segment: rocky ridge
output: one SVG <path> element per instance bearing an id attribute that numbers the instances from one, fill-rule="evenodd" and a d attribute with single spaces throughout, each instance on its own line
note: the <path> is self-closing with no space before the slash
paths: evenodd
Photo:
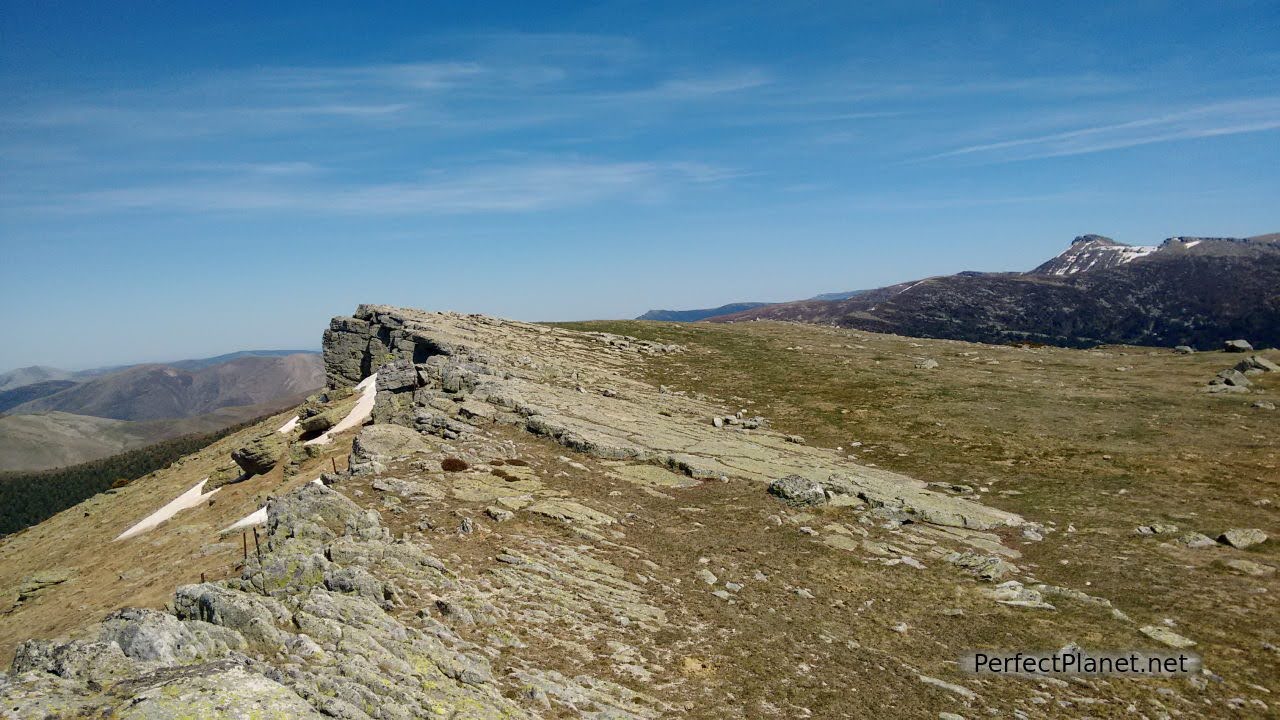
<path id="1" fill-rule="evenodd" d="M 682 348 L 602 333 L 581 333 L 484 317 L 362 306 L 353 317 L 335 319 L 325 336 L 325 371 L 333 388 L 350 386 L 377 372 L 373 418 L 353 439 L 348 469 L 268 501 L 265 541 L 232 578 L 179 587 L 167 611 L 126 609 L 109 616 L 82 639 L 24 643 L 0 686 L 0 707 L 28 718 L 56 710 L 146 718 L 180 715 L 376 718 L 581 716 L 602 718 L 811 716 L 854 717 L 871 708 L 850 695 L 847 667 L 880 668 L 884 686 L 919 695 L 915 706 L 986 714 L 985 694 L 1014 693 L 1005 700 L 1037 707 L 1043 694 L 1076 708 L 1082 692 L 1105 695 L 1105 688 L 983 689 L 942 680 L 923 656 L 865 647 L 851 625 L 876 615 L 870 603 L 855 609 L 803 580 L 792 560 L 819 550 L 840 568 L 891 587 L 923 572 L 979 602 L 1027 613 L 1071 608 L 1114 632 L 1139 632 L 1130 619 L 1108 601 L 1031 576 L 1007 536 L 1037 542 L 1048 530 L 981 503 L 965 486 L 934 489 L 912 478 L 862 465 L 760 426 L 725 423 L 722 403 L 627 379 L 620 370 L 645 355 L 683 352 Z M 717 684 L 712 651 L 736 646 L 739 631 L 759 620 L 758 643 L 772 643 L 767 627 L 785 626 L 793 650 L 804 649 L 803 673 L 846 685 L 792 694 L 785 679 Z M 741 556 L 699 537 L 704 524 L 735 535 Z M 909 622 L 873 619 L 894 638 L 912 632 Z M 845 676 L 819 674 L 824 665 Z"/>

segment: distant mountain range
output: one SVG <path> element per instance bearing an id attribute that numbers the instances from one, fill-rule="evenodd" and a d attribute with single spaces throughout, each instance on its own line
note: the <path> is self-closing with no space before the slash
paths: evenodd
<path id="1" fill-rule="evenodd" d="M 31 366 L 0 373 L 0 393 L 29 385 L 51 381 L 69 380 L 74 377 L 76 373 L 45 366 Z"/>
<path id="2" fill-rule="evenodd" d="M 736 302 L 714 308 L 687 310 L 650 310 L 635 319 L 640 320 L 645 320 L 671 322 L 695 322 L 742 312 L 775 304 L 762 302 Z M 850 291 L 819 294 L 810 300 L 842 300 L 861 295 L 871 291 L 865 290 Z"/>
<path id="3" fill-rule="evenodd" d="M 321 356 L 314 351 L 243 351 L 217 357 L 74 373 L 46 367 L 23 368 L 0 375 L 0 413 L 0 470 L 31 470 L 82 462 L 183 434 L 216 430 L 295 403 L 325 384 Z"/>
<path id="4" fill-rule="evenodd" d="M 1025 341 L 1078 347 L 1109 343 L 1216 347 L 1224 340 L 1243 336 L 1259 344 L 1280 345 L 1280 233 L 1246 238 L 1175 237 L 1153 246 L 1129 246 L 1100 235 L 1078 236 L 1064 252 L 1027 273 L 968 272 L 930 278 L 875 289 L 821 294 L 807 300 L 781 303 L 737 303 L 709 309 L 681 311 L 653 310 L 637 319 L 683 322 L 773 319 L 826 324 L 901 334 L 999 343 Z"/>
<path id="5" fill-rule="evenodd" d="M 650 310 L 635 319 L 671 322 L 694 322 L 717 316 L 736 313 L 764 306 L 769 303 L 755 302 L 741 302 L 724 305 L 716 308 L 687 310 Z"/>
<path id="6" fill-rule="evenodd" d="M 1224 339 L 1245 338 L 1259 345 L 1280 346 L 1280 233 L 1246 238 L 1174 237 L 1157 246 L 1128 246 L 1099 235 L 1078 236 L 1062 254 L 1026 273 L 968 272 L 919 280 L 859 293 L 841 300 L 811 300 L 774 304 L 706 318 L 714 323 L 761 319 L 800 321 L 900 334 L 995 343 L 1032 342 L 1081 347 L 1110 343 L 1168 346 L 1183 344 L 1205 349 L 1220 347 Z"/>

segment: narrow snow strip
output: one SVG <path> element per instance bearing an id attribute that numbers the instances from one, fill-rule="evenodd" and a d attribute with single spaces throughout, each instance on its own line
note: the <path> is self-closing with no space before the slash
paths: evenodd
<path id="1" fill-rule="evenodd" d="M 295 416 L 277 430 L 278 433 L 285 434 L 289 433 L 296 427 L 299 422 L 299 416 Z"/>
<path id="2" fill-rule="evenodd" d="M 117 541 L 127 539 L 148 531 L 154 528 L 183 510 L 194 507 L 199 505 L 221 489 L 217 488 L 206 494 L 202 493 L 203 488 L 207 482 L 207 477 L 190 489 L 146 518 L 133 526 L 114 539 Z"/>
<path id="3" fill-rule="evenodd" d="M 219 534 L 225 534 L 263 524 L 267 521 L 267 508 L 264 506 L 222 530 Z"/>
<path id="4" fill-rule="evenodd" d="M 352 410 L 336 425 L 321 435 L 304 443 L 307 445 L 326 444 L 332 441 L 332 436 L 363 423 L 372 414 L 376 393 L 376 384 L 377 372 L 357 384 L 356 389 L 362 393 Z"/>
<path id="5" fill-rule="evenodd" d="M 253 512 L 229 526 L 221 530 L 219 534 L 226 534 L 245 529 L 266 523 L 268 518 L 266 505 Z M 323 484 L 320 478 L 316 478 L 311 481 L 312 484 Z"/>

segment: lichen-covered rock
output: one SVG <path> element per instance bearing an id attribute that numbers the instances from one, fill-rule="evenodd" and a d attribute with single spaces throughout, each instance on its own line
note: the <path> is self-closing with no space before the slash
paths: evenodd
<path id="1" fill-rule="evenodd" d="M 1218 539 L 1221 543 L 1237 548 L 1241 549 L 1265 542 L 1268 536 L 1262 530 L 1254 528 L 1239 528 L 1229 530 L 1221 534 Z"/>
<path id="2" fill-rule="evenodd" d="M 822 486 L 814 480 L 797 475 L 789 475 L 773 481 L 768 488 L 769 493 L 791 506 L 800 507 L 820 505 L 826 502 L 826 494 Z"/>
<path id="3" fill-rule="evenodd" d="M 343 414 L 336 408 L 328 408 L 309 414 L 304 417 L 300 416 L 298 427 L 304 435 L 316 435 L 330 429 L 341 421 Z"/>
<path id="4" fill-rule="evenodd" d="M 291 613 L 280 602 L 268 597 L 257 597 L 212 583 L 179 586 L 174 597 L 174 613 L 180 619 L 202 621 L 239 632 L 249 644 L 273 651 L 283 644 L 283 637 L 277 625 L 287 623 L 292 619 Z"/>
<path id="5" fill-rule="evenodd" d="M 118 645 L 112 643 L 75 641 L 61 643 L 45 641 L 30 640 L 18 645 L 11 668 L 14 674 L 33 672 L 48 673 L 65 679 L 97 684 L 112 683 L 136 673 L 140 668 L 137 662 L 127 657 Z"/>
<path id="6" fill-rule="evenodd" d="M 114 717 L 124 720 L 185 720 L 189 718 L 217 718 L 229 720 L 317 720 L 324 717 L 294 691 L 260 674 L 229 661 L 199 666 L 190 666 L 157 676 L 155 684 L 137 689 Z"/>
<path id="7" fill-rule="evenodd" d="M 287 449 L 284 441 L 278 433 L 271 432 L 260 435 L 241 447 L 232 452 L 231 457 L 246 473 L 253 475 L 269 472 L 285 454 Z"/>
<path id="8" fill-rule="evenodd" d="M 126 608 L 115 612 L 103 620 L 98 641 L 117 644 L 126 656 L 135 660 L 169 664 L 221 657 L 232 651 L 243 650 L 246 646 L 244 638 L 236 630 L 194 620 L 183 622 L 171 614 L 149 609 Z"/>
<path id="9" fill-rule="evenodd" d="M 373 460 L 385 462 L 400 457 L 404 457 L 427 450 L 427 446 L 421 435 L 413 430 L 399 425 L 376 424 L 362 429 L 355 439 L 353 445 L 352 456 L 357 462 Z"/>
<path id="10" fill-rule="evenodd" d="M 51 568 L 34 573 L 23 580 L 18 589 L 17 602 L 24 602 L 36 596 L 47 588 L 66 582 L 74 576 L 73 571 L 63 568 Z"/>
<path id="11" fill-rule="evenodd" d="M 362 509 L 348 498 L 322 485 L 310 483 L 282 497 L 271 500 L 267 505 L 268 521 L 268 546 L 273 549 L 288 539 L 310 539 L 323 542 L 345 534 L 368 538 L 382 538 L 386 532 L 381 526 L 376 511 Z"/>
<path id="12" fill-rule="evenodd" d="M 1223 349 L 1227 352 L 1236 353 L 1249 352 L 1253 350 L 1253 346 L 1248 341 L 1240 339 L 1225 341 Z"/>

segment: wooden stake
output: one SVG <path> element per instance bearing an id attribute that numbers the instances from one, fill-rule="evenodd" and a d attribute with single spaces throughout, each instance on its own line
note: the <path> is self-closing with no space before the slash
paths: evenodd
<path id="1" fill-rule="evenodd" d="M 243 561 L 247 562 L 248 553 L 247 548 L 247 531 L 242 531 L 243 551 Z"/>
<path id="2" fill-rule="evenodd" d="M 258 574 L 262 576 L 262 591 L 264 596 L 268 596 L 265 581 L 265 574 L 263 568 L 263 562 L 257 528 L 255 527 L 253 531 L 255 542 L 255 548 L 259 565 Z"/>
<path id="3" fill-rule="evenodd" d="M 331 456 L 331 461 L 333 469 L 333 472 L 336 474 L 338 471 L 336 464 L 336 458 L 332 457 Z"/>
<path id="4" fill-rule="evenodd" d="M 200 577 L 201 582 L 203 585 L 206 581 L 206 576 L 205 572 L 201 572 Z"/>

